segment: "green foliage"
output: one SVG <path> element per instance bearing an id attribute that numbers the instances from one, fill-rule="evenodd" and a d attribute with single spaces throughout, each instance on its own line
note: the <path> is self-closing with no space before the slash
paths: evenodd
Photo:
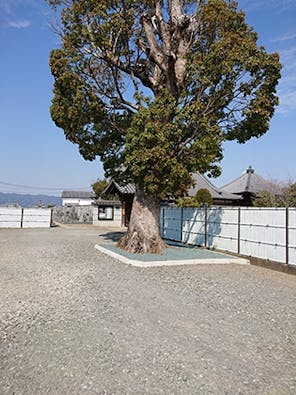
<path id="1" fill-rule="evenodd" d="M 198 190 L 195 196 L 195 199 L 201 203 L 201 204 L 205 203 L 209 205 L 211 205 L 213 204 L 213 200 L 211 195 L 208 189 L 202 188 Z"/>
<path id="2" fill-rule="evenodd" d="M 258 207 L 283 207 L 284 205 L 282 201 L 281 195 L 276 195 L 273 193 L 269 191 L 261 191 L 260 194 L 259 192 L 253 202 L 253 206 Z"/>
<path id="3" fill-rule="evenodd" d="M 291 183 L 290 185 L 284 188 L 283 193 L 284 198 L 285 202 L 285 206 L 290 207 L 296 207 L 296 183 Z"/>
<path id="4" fill-rule="evenodd" d="M 184 124 L 186 123 L 187 111 L 176 107 L 174 98 L 167 91 L 163 91 L 148 108 L 141 108 L 134 117 L 131 126 L 127 131 L 125 153 L 125 164 L 133 176 L 134 181 L 145 193 L 159 196 L 161 199 L 173 192 L 175 196 L 181 196 L 185 194 L 191 184 L 191 177 L 189 173 L 195 171 L 199 171 L 204 172 L 210 169 L 216 169 L 211 163 L 219 158 L 221 154 L 220 148 L 219 138 L 214 139 L 215 132 L 217 131 L 216 127 L 210 127 L 204 130 L 203 134 L 203 138 L 196 141 L 189 147 L 183 147 L 184 157 L 186 156 L 187 160 L 181 161 L 178 156 L 179 152 L 179 143 L 182 139 L 184 132 Z M 199 161 L 197 163 L 195 157 L 199 157 Z"/>
<path id="5" fill-rule="evenodd" d="M 193 198 L 187 197 L 182 197 L 184 198 L 179 198 L 177 201 L 177 207 L 182 208 L 198 208 L 200 207 L 200 203 L 194 196 Z"/>
<path id="6" fill-rule="evenodd" d="M 219 163 L 222 158 L 222 143 L 227 140 L 235 140 L 241 143 L 266 132 L 278 101 L 276 94 L 276 86 L 280 77 L 280 66 L 277 54 L 268 54 L 263 47 L 257 46 L 257 34 L 246 24 L 244 13 L 237 10 L 236 2 L 223 0 L 193 1 L 173 0 L 169 2 L 142 0 L 83 0 L 77 1 L 47 0 L 61 16 L 61 47 L 51 52 L 50 65 L 54 80 L 54 95 L 51 107 L 51 116 L 57 126 L 63 129 L 67 139 L 79 146 L 80 152 L 85 159 L 92 160 L 99 156 L 104 165 L 106 176 L 121 180 L 133 182 L 146 194 L 161 198 L 166 195 L 183 196 L 192 183 L 190 173 L 198 171 L 216 176 L 220 173 Z"/>
<path id="7" fill-rule="evenodd" d="M 96 197 L 100 197 L 105 199 L 106 197 L 105 193 L 104 195 L 103 193 L 106 188 L 108 185 L 108 181 L 105 179 L 99 179 L 96 181 L 91 185 L 93 190 L 96 195 Z"/>
<path id="8" fill-rule="evenodd" d="M 213 200 L 211 195 L 208 189 L 199 189 L 195 195 L 194 197 L 181 197 L 177 199 L 177 207 L 193 207 L 197 208 L 206 203 L 207 205 L 211 205 L 213 204 Z"/>

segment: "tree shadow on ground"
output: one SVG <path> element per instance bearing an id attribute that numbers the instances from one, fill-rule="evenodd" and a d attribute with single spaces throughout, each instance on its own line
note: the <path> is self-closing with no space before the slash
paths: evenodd
<path id="1" fill-rule="evenodd" d="M 117 242 L 124 236 L 126 232 L 124 231 L 116 231 L 112 232 L 109 232 L 100 234 L 99 236 L 105 240 L 108 241 Z"/>

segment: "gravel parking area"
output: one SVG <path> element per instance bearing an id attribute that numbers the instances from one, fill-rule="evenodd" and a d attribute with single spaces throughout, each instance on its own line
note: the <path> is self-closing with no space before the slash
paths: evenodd
<path id="1" fill-rule="evenodd" d="M 95 250 L 93 245 L 106 242 L 106 238 L 99 236 L 100 231 L 90 226 L 64 228 L 40 229 L 0 229 L 0 394 L 25 394 L 167 394 L 296 394 L 296 276 L 289 275 L 250 265 L 208 265 L 150 268 L 139 268 L 125 265 Z"/>

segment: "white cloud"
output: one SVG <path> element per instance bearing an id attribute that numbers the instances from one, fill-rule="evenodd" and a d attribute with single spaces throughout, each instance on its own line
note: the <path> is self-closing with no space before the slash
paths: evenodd
<path id="1" fill-rule="evenodd" d="M 288 91 L 282 90 L 279 91 L 280 104 L 278 109 L 278 113 L 285 114 L 292 113 L 290 112 L 295 112 L 296 108 L 296 92 L 293 90 Z"/>
<path id="2" fill-rule="evenodd" d="M 295 76 L 296 60 L 296 46 L 292 46 L 292 47 L 278 51 L 280 55 L 280 60 L 283 65 L 282 75 L 286 78 L 289 77 L 289 78 Z"/>
<path id="3" fill-rule="evenodd" d="M 282 73 L 282 77 L 279 84 L 278 93 L 280 100 L 280 104 L 278 110 L 278 112 L 285 114 L 286 113 L 296 112 L 296 77 L 295 73 L 296 63 L 296 46 L 292 46 L 292 47 L 281 50 L 279 50 L 281 61 L 283 65 Z"/>
<path id="4" fill-rule="evenodd" d="M 21 29 L 28 28 L 32 24 L 31 20 L 37 14 L 40 7 L 40 3 L 45 4 L 45 0 L 39 1 L 41 0 L 0 0 L 0 30 L 10 28 Z"/>
<path id="5" fill-rule="evenodd" d="M 8 23 L 10 27 L 18 29 L 29 28 L 27 27 L 31 26 L 31 22 L 28 20 L 14 20 L 16 21 L 11 21 Z"/>
<path id="6" fill-rule="evenodd" d="M 296 33 L 295 33 L 289 32 L 291 33 L 287 33 L 270 40 L 272 42 L 280 42 L 296 39 Z"/>

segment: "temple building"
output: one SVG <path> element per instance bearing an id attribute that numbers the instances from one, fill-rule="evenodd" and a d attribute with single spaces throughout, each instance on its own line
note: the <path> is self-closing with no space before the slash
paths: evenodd
<path id="1" fill-rule="evenodd" d="M 259 192 L 265 191 L 270 189 L 270 182 L 265 179 L 261 176 L 257 174 L 253 168 L 251 166 L 239 177 L 230 182 L 221 188 L 222 192 L 234 194 L 241 197 L 243 199 L 239 203 L 239 205 L 246 206 L 252 206 L 253 201 L 256 196 Z"/>
<path id="2" fill-rule="evenodd" d="M 210 193 L 213 200 L 213 204 L 221 206 L 228 205 L 228 206 L 239 205 L 242 199 L 242 197 L 238 195 L 223 190 L 213 185 L 207 177 L 199 173 L 193 173 L 192 176 L 194 182 L 194 186 L 188 191 L 188 196 L 193 198 L 200 189 L 207 189 Z"/>

